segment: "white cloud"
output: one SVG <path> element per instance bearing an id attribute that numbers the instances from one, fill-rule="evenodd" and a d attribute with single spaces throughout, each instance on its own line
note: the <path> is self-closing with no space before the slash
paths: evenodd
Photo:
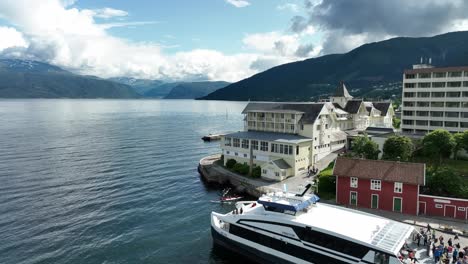
<path id="1" fill-rule="evenodd" d="M 110 8 L 107 7 L 107 8 L 93 10 L 95 14 L 94 15 L 95 17 L 107 19 L 115 17 L 123 17 L 128 16 L 128 12 L 121 10 Z"/>
<path id="2" fill-rule="evenodd" d="M 294 3 L 283 3 L 285 4 L 281 4 L 277 6 L 277 9 L 280 10 L 288 10 L 292 12 L 299 12 L 299 8 L 300 9 L 298 5 Z"/>
<path id="3" fill-rule="evenodd" d="M 250 2 L 249 2 L 245 0 L 224 0 L 228 3 L 238 8 L 245 7 L 250 5 Z"/>
<path id="4" fill-rule="evenodd" d="M 17 47 L 27 47 L 27 43 L 25 39 L 23 38 L 23 34 L 15 29 L 10 27 L 0 27 L 0 51 L 1 51 L 8 48 Z"/>

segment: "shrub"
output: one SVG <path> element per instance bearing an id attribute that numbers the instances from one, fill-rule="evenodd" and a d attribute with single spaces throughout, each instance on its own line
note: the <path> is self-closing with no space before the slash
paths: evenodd
<path id="1" fill-rule="evenodd" d="M 260 166 L 257 166 L 253 168 L 252 172 L 252 176 L 253 178 L 257 178 L 261 177 L 261 170 Z"/>
<path id="2" fill-rule="evenodd" d="M 222 163 L 223 165 L 224 163 L 224 155 L 221 155 L 220 160 Z"/>
<path id="3" fill-rule="evenodd" d="M 228 161 L 227 159 L 226 166 L 229 170 L 230 169 L 234 168 L 234 167 L 236 164 L 237 163 L 236 160 L 232 159 L 229 159 Z"/>
<path id="4" fill-rule="evenodd" d="M 245 175 L 247 175 L 249 171 L 249 166 L 244 164 L 238 163 L 236 163 L 233 168 L 233 171 L 240 174 Z"/>

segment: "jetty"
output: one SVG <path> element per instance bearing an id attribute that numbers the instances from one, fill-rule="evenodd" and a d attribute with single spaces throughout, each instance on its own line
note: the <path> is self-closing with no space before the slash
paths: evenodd
<path id="1" fill-rule="evenodd" d="M 243 192 L 255 197 L 259 197 L 263 194 L 266 194 L 272 192 L 282 191 L 285 184 L 289 192 L 301 193 L 307 184 L 313 184 L 314 177 L 307 177 L 307 175 L 298 175 L 279 182 L 273 181 L 268 181 L 260 178 L 256 179 L 244 176 L 231 172 L 220 164 L 219 163 L 221 156 L 219 153 L 214 155 L 208 156 L 200 160 L 198 167 L 199 174 L 207 183 L 228 184 L 234 186 L 237 192 Z"/>
<path id="2" fill-rule="evenodd" d="M 206 135 L 201 138 L 204 141 L 209 141 L 207 142 L 214 141 L 222 139 L 221 138 L 224 134 L 208 134 L 210 135 Z"/>

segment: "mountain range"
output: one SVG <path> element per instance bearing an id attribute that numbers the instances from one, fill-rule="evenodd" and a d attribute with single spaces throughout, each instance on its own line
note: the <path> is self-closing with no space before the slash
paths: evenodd
<path id="1" fill-rule="evenodd" d="M 92 76 L 86 76 L 78 75 L 49 64 L 35 61 L 12 59 L 0 59 L 0 98 L 137 98 L 142 97 L 128 85 L 113 82 Z"/>
<path id="2" fill-rule="evenodd" d="M 345 81 L 353 96 L 371 97 L 389 96 L 401 93 L 401 83 L 398 89 L 394 89 L 395 83 L 402 82 L 403 70 L 411 68 L 413 64 L 419 63 L 422 57 L 426 63 L 430 57 L 436 67 L 468 65 L 468 31 L 448 33 L 431 37 L 422 37 L 418 38 L 400 37 L 378 42 L 366 44 L 343 54 L 333 54 L 281 65 L 262 72 L 218 90 L 202 98 L 212 100 L 226 100 L 301 101 L 316 100 L 331 93 L 340 81 Z M 388 94 L 376 93 L 376 89 L 393 91 Z"/>

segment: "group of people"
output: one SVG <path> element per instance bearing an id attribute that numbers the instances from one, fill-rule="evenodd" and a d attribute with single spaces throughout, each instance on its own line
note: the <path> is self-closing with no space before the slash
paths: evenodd
<path id="1" fill-rule="evenodd" d="M 436 232 L 429 224 L 426 229 L 422 228 L 419 233 L 415 233 L 412 238 L 414 243 L 419 247 L 424 246 L 426 247 L 428 256 L 432 256 L 436 264 L 468 264 L 468 246 L 461 247 L 459 238 L 457 234 L 447 240 L 447 242 L 443 236 L 436 237 Z M 418 263 L 415 254 L 417 249 L 411 249 L 406 243 L 401 251 L 399 256 L 401 262 L 407 264 Z"/>
<path id="2" fill-rule="evenodd" d="M 459 240 L 458 234 L 455 234 L 453 238 L 451 237 L 447 240 L 441 235 L 438 237 L 436 237 L 435 230 L 428 225 L 427 230 L 422 230 L 421 235 L 418 234 L 417 243 L 420 244 L 420 240 L 423 240 L 424 246 L 427 246 L 428 254 L 433 256 L 435 263 L 449 264 L 468 264 L 468 246 L 462 247 Z"/>
<path id="3" fill-rule="evenodd" d="M 319 172 L 318 168 L 317 168 L 314 166 L 311 168 L 310 164 L 308 167 L 308 176 L 312 176 L 317 174 Z"/>

